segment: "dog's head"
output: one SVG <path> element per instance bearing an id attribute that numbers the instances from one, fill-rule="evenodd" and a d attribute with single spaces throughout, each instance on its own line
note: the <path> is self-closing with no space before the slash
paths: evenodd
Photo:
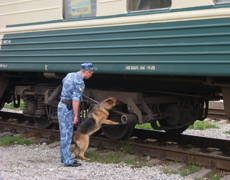
<path id="1" fill-rule="evenodd" d="M 118 99 L 114 97 L 110 97 L 108 98 L 101 102 L 101 103 L 103 106 L 105 108 L 109 110 L 111 110 L 114 106 L 118 104 Z"/>

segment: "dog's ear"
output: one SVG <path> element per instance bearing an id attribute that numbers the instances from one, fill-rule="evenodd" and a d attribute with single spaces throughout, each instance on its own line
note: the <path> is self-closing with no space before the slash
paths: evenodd
<path id="1" fill-rule="evenodd" d="M 113 104 L 114 103 L 113 100 L 110 99 L 106 101 L 108 104 Z"/>

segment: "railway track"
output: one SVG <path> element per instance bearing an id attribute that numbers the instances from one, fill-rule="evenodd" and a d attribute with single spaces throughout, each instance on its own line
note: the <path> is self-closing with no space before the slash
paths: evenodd
<path id="1" fill-rule="evenodd" d="M 210 108 L 209 109 L 208 116 L 209 118 L 222 119 L 226 119 L 225 113 L 224 109 Z"/>
<path id="2" fill-rule="evenodd" d="M 135 129 L 130 141 L 117 141 L 106 139 L 103 135 L 97 136 L 92 136 L 90 140 L 90 146 L 99 147 L 112 150 L 117 149 L 119 150 L 127 145 L 127 142 L 131 146 L 133 151 L 137 153 L 141 153 L 142 155 L 146 155 L 157 158 L 170 160 L 175 161 L 188 162 L 196 164 L 204 165 L 210 167 L 215 167 L 219 169 L 226 170 L 230 170 L 230 140 L 209 138 L 194 136 L 183 135 L 173 136 L 168 136 L 167 133 L 156 131 L 145 130 L 139 129 Z M 23 123 L 22 118 L 22 114 L 16 113 L 10 113 L 0 112 L 0 117 L 4 117 L 0 121 L 0 131 L 8 131 L 22 133 L 33 133 L 34 135 L 46 137 L 51 140 L 60 137 L 58 130 L 46 129 L 42 129 L 38 128 L 34 125 L 30 125 Z M 17 119 L 10 122 L 3 121 L 10 117 L 12 119 Z M 23 120 L 29 121 L 32 119 L 27 118 Z"/>

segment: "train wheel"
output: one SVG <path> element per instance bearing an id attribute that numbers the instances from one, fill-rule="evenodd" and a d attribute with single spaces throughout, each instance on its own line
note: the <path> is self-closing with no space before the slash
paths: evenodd
<path id="1" fill-rule="evenodd" d="M 127 124 L 125 125 L 109 126 L 103 127 L 101 128 L 106 137 L 108 137 L 110 139 L 116 140 L 120 139 L 124 140 L 128 138 L 132 133 L 134 129 L 135 125 L 136 124 Z"/>
<path id="2" fill-rule="evenodd" d="M 181 114 L 180 109 L 177 105 L 173 104 L 171 105 L 169 105 L 165 110 L 166 114 L 167 112 L 168 117 L 165 118 L 162 122 L 163 122 L 170 126 L 174 126 L 178 124 L 179 124 L 179 123 L 181 120 Z M 161 122 L 160 124 L 162 125 Z"/>
<path id="3" fill-rule="evenodd" d="M 50 126 L 54 123 L 50 123 L 46 115 L 43 115 L 39 118 L 34 117 L 34 120 L 39 128 L 46 129 L 50 127 L 52 127 Z"/>

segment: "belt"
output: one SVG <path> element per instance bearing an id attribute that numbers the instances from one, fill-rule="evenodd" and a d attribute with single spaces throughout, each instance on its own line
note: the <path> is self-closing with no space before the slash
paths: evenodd
<path id="1" fill-rule="evenodd" d="M 62 100 L 61 102 L 66 105 L 70 103 L 70 101 L 66 99 Z"/>

